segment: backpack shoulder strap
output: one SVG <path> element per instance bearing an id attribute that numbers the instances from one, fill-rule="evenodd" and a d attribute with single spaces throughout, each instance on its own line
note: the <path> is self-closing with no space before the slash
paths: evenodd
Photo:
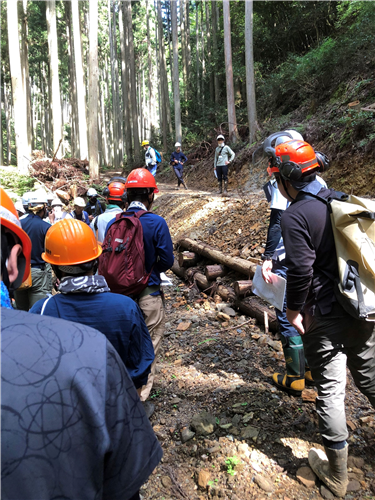
<path id="1" fill-rule="evenodd" d="M 41 310 L 40 315 L 44 315 L 45 310 L 48 303 L 53 297 L 53 295 L 50 295 L 44 302 Z"/>

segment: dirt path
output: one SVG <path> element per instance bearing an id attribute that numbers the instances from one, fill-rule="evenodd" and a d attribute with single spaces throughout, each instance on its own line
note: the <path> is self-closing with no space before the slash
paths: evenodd
<path id="1" fill-rule="evenodd" d="M 219 499 L 241 500 L 269 498 L 273 499 L 294 500 L 321 498 L 317 481 L 302 477 L 306 487 L 296 477 L 297 470 L 306 465 L 309 447 L 321 444 L 314 405 L 315 391 L 310 389 L 300 398 L 293 398 L 276 389 L 271 382 L 271 373 L 283 368 L 281 343 L 263 333 L 253 320 L 241 327 L 249 319 L 233 311 L 226 311 L 234 315 L 226 327 L 217 318 L 217 311 L 224 306 L 184 283 L 172 273 L 167 272 L 174 285 L 166 287 L 166 333 L 158 367 L 158 378 L 150 399 L 156 406 L 151 422 L 164 450 L 163 462 L 141 491 L 143 499 Z M 355 388 L 350 379 L 347 394 L 347 416 L 350 429 L 350 454 L 358 458 L 350 459 L 351 488 L 358 491 L 349 492 L 346 498 L 359 499 L 375 498 L 374 412 L 367 400 Z M 210 413 L 202 418 L 203 411 Z M 306 469 L 299 473 L 306 476 Z"/>

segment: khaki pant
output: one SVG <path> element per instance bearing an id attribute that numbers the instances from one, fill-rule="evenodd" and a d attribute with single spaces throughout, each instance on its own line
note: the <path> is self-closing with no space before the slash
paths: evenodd
<path id="1" fill-rule="evenodd" d="M 47 263 L 44 270 L 34 267 L 31 268 L 32 285 L 29 289 L 15 291 L 16 306 L 18 310 L 29 311 L 36 302 L 47 297 L 47 294 L 52 293 L 52 273 L 50 265 Z"/>
<path id="2" fill-rule="evenodd" d="M 140 397 L 141 401 L 145 401 L 148 398 L 152 388 L 155 377 L 157 357 L 160 349 L 165 328 L 165 313 L 161 295 L 155 296 L 147 295 L 139 300 L 139 306 L 144 314 L 146 326 L 147 326 L 152 340 L 155 354 L 155 358 L 151 366 L 151 372 L 148 378 L 147 385 L 143 386 L 141 392 Z"/>

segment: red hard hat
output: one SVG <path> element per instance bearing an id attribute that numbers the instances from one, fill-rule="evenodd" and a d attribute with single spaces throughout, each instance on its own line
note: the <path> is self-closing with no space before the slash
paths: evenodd
<path id="1" fill-rule="evenodd" d="M 26 232 L 22 229 L 18 214 L 12 201 L 3 188 L 0 188 L 0 219 L 1 225 L 5 227 L 16 235 L 21 242 L 23 254 L 25 258 L 25 269 L 21 271 L 19 276 L 13 285 L 16 289 L 27 279 L 30 273 L 30 265 L 32 244 L 30 239 Z"/>
<path id="2" fill-rule="evenodd" d="M 300 140 L 292 140 L 281 144 L 276 147 L 276 157 L 280 159 L 280 164 L 273 164 L 267 168 L 270 175 L 273 173 L 280 173 L 283 177 L 290 178 L 290 175 L 285 175 L 289 172 L 295 172 L 299 178 L 312 173 L 320 168 L 316 155 L 312 146 L 305 142 Z"/>
<path id="3" fill-rule="evenodd" d="M 155 179 L 151 173 L 147 169 L 139 168 L 132 171 L 127 178 L 127 181 L 125 186 L 127 190 L 128 189 L 151 188 L 155 194 L 159 192 L 156 184 Z"/>
<path id="4" fill-rule="evenodd" d="M 107 195 L 107 199 L 110 200 L 122 200 L 122 196 L 123 196 L 126 190 L 124 184 L 120 182 L 114 181 L 109 184 L 108 187 L 109 194 Z"/>

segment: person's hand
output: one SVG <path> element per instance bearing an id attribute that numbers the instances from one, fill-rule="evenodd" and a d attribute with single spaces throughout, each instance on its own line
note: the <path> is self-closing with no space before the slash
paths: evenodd
<path id="1" fill-rule="evenodd" d="M 94 216 L 93 215 L 89 215 L 89 217 L 90 223 L 94 218 Z"/>
<path id="2" fill-rule="evenodd" d="M 289 322 L 298 332 L 301 336 L 305 334 L 305 330 L 303 324 L 303 317 L 300 311 L 294 311 L 287 308 L 286 315 Z"/>
<path id="3" fill-rule="evenodd" d="M 265 282 L 269 284 L 272 284 L 272 278 L 271 274 L 272 270 L 272 260 L 265 260 L 262 265 L 262 269 L 261 270 L 262 276 Z"/>
<path id="4" fill-rule="evenodd" d="M 55 220 L 55 214 L 52 212 L 50 212 L 48 216 L 49 220 L 51 224 L 52 226 Z"/>
<path id="5" fill-rule="evenodd" d="M 227 165 L 231 162 L 227 161 L 226 160 L 225 165 Z"/>

